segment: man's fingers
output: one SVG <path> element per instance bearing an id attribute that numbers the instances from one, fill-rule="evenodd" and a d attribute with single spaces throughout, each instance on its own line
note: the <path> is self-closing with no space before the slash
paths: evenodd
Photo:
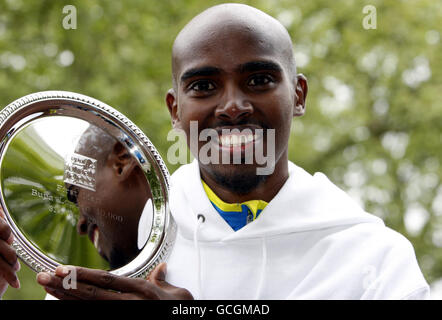
<path id="1" fill-rule="evenodd" d="M 13 245 L 12 244 L 14 240 L 14 237 L 12 233 L 11 233 L 9 237 L 6 241 L 9 245 Z"/>
<path id="2" fill-rule="evenodd" d="M 1 240 L 0 241 L 0 258 L 3 258 L 9 265 L 14 266 L 16 265 L 17 261 L 17 256 L 15 250 L 8 244 L 5 241 Z"/>
<path id="3" fill-rule="evenodd" d="M 10 228 L 5 219 L 4 214 L 0 207 L 0 216 L 1 214 L 0 223 L 0 277 L 3 277 L 11 286 L 15 288 L 19 288 L 20 284 L 19 280 L 16 275 L 16 271 L 18 271 L 19 265 L 17 260 L 17 256 L 15 250 L 9 245 L 12 243 L 13 239 L 12 233 Z"/>
<path id="4" fill-rule="evenodd" d="M 62 266 L 57 268 L 55 272 L 57 276 L 63 277 L 67 276 L 73 271 L 78 282 L 88 283 L 96 286 L 101 288 L 113 290 L 121 292 L 133 292 L 138 291 L 140 287 L 146 281 L 141 279 L 136 279 L 119 276 L 117 276 L 106 271 L 73 266 Z"/>
<path id="5" fill-rule="evenodd" d="M 13 265 L 13 269 L 17 272 L 20 271 L 21 267 L 21 265 L 18 259 L 17 260 L 14 266 Z"/>
<path id="6" fill-rule="evenodd" d="M 73 295 L 81 298 L 87 300 L 118 300 L 122 298 L 121 293 L 100 288 L 93 285 L 83 283 L 79 282 L 77 285 L 77 289 L 71 290 Z"/>
<path id="7" fill-rule="evenodd" d="M 155 285 L 160 288 L 165 290 L 169 290 L 175 288 L 177 288 L 167 282 L 166 283 L 167 268 L 167 264 L 164 262 L 155 267 L 154 269 L 149 275 L 147 279 Z"/>
<path id="8" fill-rule="evenodd" d="M 7 241 L 11 236 L 12 234 L 12 232 L 9 226 L 5 220 L 4 219 L 0 219 L 0 239 L 3 240 Z"/>
<path id="9" fill-rule="evenodd" d="M 2 276 L 12 287 L 16 288 L 20 288 L 20 283 L 13 266 L 9 265 L 1 256 L 0 258 L 0 276 Z"/>
<path id="10" fill-rule="evenodd" d="M 36 278 L 38 283 L 43 286 L 45 291 L 49 294 L 59 299 L 68 300 L 80 300 L 80 298 L 74 296 L 67 292 L 72 289 L 64 289 L 63 284 L 63 279 L 54 275 L 54 274 L 43 272 L 38 273 Z"/>
<path id="11" fill-rule="evenodd" d="M 100 288 L 96 286 L 78 281 L 70 284 L 70 288 L 65 288 L 64 286 L 63 279 L 56 275 L 48 273 L 39 273 L 37 277 L 38 283 L 44 286 L 46 291 L 50 294 L 60 299 L 69 299 L 71 300 L 76 298 L 80 299 L 89 300 L 114 300 L 121 299 L 121 294 L 119 293 Z"/>
<path id="12" fill-rule="evenodd" d="M 48 287 L 44 287 L 44 289 L 47 293 L 60 300 L 82 300 L 78 298 L 67 294 L 65 293 L 67 292 L 57 290 L 53 288 Z"/>
<path id="13" fill-rule="evenodd" d="M 7 222 L 6 217 L 1 207 L 0 208 L 0 239 L 2 239 L 6 240 L 8 244 L 12 244 L 14 239 L 13 233 L 12 232 Z M 8 237 L 6 238 L 3 237 Z M 9 233 L 9 237 L 8 235 Z"/>
<path id="14" fill-rule="evenodd" d="M 152 281 L 165 281 L 166 276 L 167 272 L 167 266 L 165 262 L 161 263 L 157 266 L 154 269 L 149 276 L 148 279 Z"/>

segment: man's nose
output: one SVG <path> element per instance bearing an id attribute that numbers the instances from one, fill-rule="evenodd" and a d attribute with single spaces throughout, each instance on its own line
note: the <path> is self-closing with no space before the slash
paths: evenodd
<path id="1" fill-rule="evenodd" d="M 225 93 L 223 100 L 215 110 L 215 116 L 220 119 L 228 121 L 238 122 L 251 115 L 254 111 L 252 103 L 248 101 L 246 97 L 239 88 L 228 88 Z"/>

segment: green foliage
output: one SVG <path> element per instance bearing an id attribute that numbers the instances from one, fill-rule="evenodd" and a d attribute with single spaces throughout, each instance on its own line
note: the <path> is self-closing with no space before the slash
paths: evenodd
<path id="1" fill-rule="evenodd" d="M 329 1 L 257 0 L 244 2 L 257 7 L 276 17 L 286 25 L 294 41 L 298 68 L 310 80 L 306 115 L 294 120 L 289 152 L 289 158 L 310 172 L 321 171 L 362 203 L 366 210 L 382 217 L 387 225 L 405 235 L 414 245 L 419 262 L 427 281 L 433 282 L 442 277 L 442 195 L 441 177 L 442 107 L 438 95 L 442 91 L 440 31 L 442 27 L 442 2 L 425 0 L 417 1 Z M 221 1 L 135 1 L 27 1 L 9 0 L 0 2 L 0 107 L 31 92 L 53 89 L 82 93 L 106 102 L 126 115 L 144 131 L 166 160 L 170 119 L 164 100 L 165 94 L 171 86 L 171 46 L 177 33 L 195 14 Z M 36 298 L 35 280 L 22 274 L 22 296 L 10 288 L 4 298 Z M 77 30 L 66 30 L 62 28 L 63 7 L 69 4 L 76 5 L 78 17 Z M 363 6 L 370 4 L 377 8 L 377 29 L 363 29 Z M 169 165 L 172 173 L 178 166 Z"/>

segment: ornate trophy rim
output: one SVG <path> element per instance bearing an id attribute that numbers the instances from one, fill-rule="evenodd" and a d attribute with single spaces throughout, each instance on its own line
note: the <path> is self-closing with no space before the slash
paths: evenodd
<path id="1" fill-rule="evenodd" d="M 170 212 L 168 201 L 169 194 L 169 172 L 162 158 L 147 136 L 131 121 L 121 113 L 108 105 L 98 100 L 79 93 L 64 91 L 44 91 L 27 95 L 14 101 L 5 107 L 0 113 L 0 159 L 3 159 L 7 144 L 17 128 L 18 123 L 24 122 L 27 114 L 32 114 L 33 108 L 38 105 L 44 102 L 50 102 L 51 107 L 56 108 L 59 104 L 69 105 L 82 110 L 86 109 L 93 115 L 110 122 L 135 139 L 140 146 L 160 183 L 161 196 L 159 205 L 154 207 L 156 220 L 160 221 L 155 225 L 154 223 L 155 232 L 151 232 L 150 240 L 152 240 L 153 246 L 146 246 L 135 259 L 124 266 L 109 272 L 119 275 L 130 277 L 144 277 L 159 264 L 167 259 L 176 238 L 176 224 Z M 4 202 L 2 186 L 0 184 L 0 201 L 8 222 L 11 227 L 15 239 L 12 245 L 20 259 L 33 270 L 37 272 L 45 271 L 52 272 L 60 264 L 32 244 L 22 233 L 12 218 Z M 84 118 L 70 114 L 80 119 Z"/>

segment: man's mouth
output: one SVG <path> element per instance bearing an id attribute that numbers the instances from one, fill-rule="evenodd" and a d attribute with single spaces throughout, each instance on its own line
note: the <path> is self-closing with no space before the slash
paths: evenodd
<path id="1" fill-rule="evenodd" d="M 228 134 L 223 134 L 219 136 L 218 141 L 219 145 L 222 147 L 239 147 L 239 146 L 248 144 L 253 143 L 256 141 L 258 141 L 259 137 L 257 134 L 246 134 L 240 133 L 238 134 L 232 133 Z"/>
<path id="2" fill-rule="evenodd" d="M 262 140 L 263 134 L 262 135 L 263 128 L 256 126 L 250 126 L 232 127 L 221 127 L 215 128 L 218 134 L 213 142 L 218 145 L 222 150 L 229 151 L 241 150 L 242 151 L 248 149 Z M 257 131 L 261 131 L 258 134 Z"/>

